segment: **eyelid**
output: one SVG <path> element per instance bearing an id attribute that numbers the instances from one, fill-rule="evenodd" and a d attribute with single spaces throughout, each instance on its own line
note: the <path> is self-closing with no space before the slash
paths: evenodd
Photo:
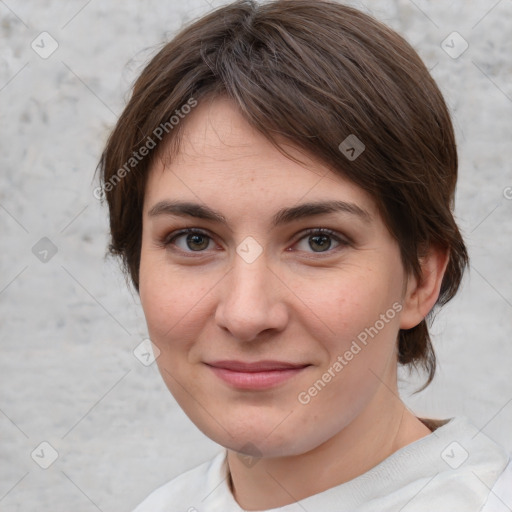
<path id="1" fill-rule="evenodd" d="M 325 251 L 315 252 L 302 251 L 316 256 L 314 257 L 330 256 L 337 252 L 338 250 L 353 244 L 352 240 L 349 237 L 330 228 L 317 227 L 303 230 L 296 234 L 293 239 L 292 247 L 305 238 L 317 234 L 322 234 L 327 235 L 333 239 L 339 244 L 336 248 Z M 199 234 L 205 236 L 217 244 L 215 235 L 205 229 L 192 227 L 186 228 L 178 229 L 163 237 L 159 241 L 159 246 L 163 248 L 169 248 L 174 240 L 182 236 L 189 234 Z M 201 257 L 209 251 L 184 251 L 178 248 L 172 249 L 192 257 Z"/>
<path id="2" fill-rule="evenodd" d="M 189 227 L 191 228 L 184 228 L 173 231 L 162 238 L 162 243 L 167 244 L 176 238 L 183 235 L 188 234 L 201 234 L 207 236 L 213 240 L 214 236 L 206 230 L 199 228 Z"/>
<path id="3" fill-rule="evenodd" d="M 352 240 L 347 236 L 337 231 L 333 230 L 329 228 L 309 228 L 304 230 L 297 234 L 297 237 L 295 243 L 301 240 L 309 235 L 318 234 L 324 234 L 329 236 L 339 242 L 339 243 L 347 245 L 352 243 Z"/>
<path id="4" fill-rule="evenodd" d="M 184 228 L 173 231 L 167 235 L 163 236 L 158 242 L 158 244 L 161 248 L 168 249 L 173 245 L 173 241 L 178 238 L 185 235 L 190 234 L 199 234 L 209 238 L 212 242 L 217 243 L 215 240 L 215 236 L 207 230 L 201 228 L 187 227 L 189 228 Z M 206 253 L 208 251 L 184 251 L 176 247 L 172 249 L 188 256 L 196 257 L 200 256 Z"/>
<path id="5" fill-rule="evenodd" d="M 300 232 L 293 243 L 292 247 L 308 237 L 308 236 L 319 235 L 326 235 L 337 243 L 337 247 L 331 248 L 325 251 L 321 251 L 317 252 L 313 251 L 294 251 L 307 255 L 305 258 L 317 260 L 323 258 L 328 258 L 338 254 L 341 250 L 354 245 L 351 239 L 338 231 L 327 228 L 309 228 Z"/>

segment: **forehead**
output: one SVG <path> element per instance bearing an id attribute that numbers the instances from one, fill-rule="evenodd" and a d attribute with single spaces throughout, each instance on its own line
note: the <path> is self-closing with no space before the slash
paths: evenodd
<path id="1" fill-rule="evenodd" d="M 145 211 L 157 201 L 171 198 L 188 199 L 209 203 L 229 205 L 242 202 L 248 206 L 269 207 L 274 203 L 285 203 L 292 205 L 302 201 L 310 201 L 330 199 L 349 200 L 358 204 L 372 215 L 377 215 L 375 203 L 364 190 L 331 169 L 318 158 L 283 140 L 281 144 L 288 154 L 300 161 L 296 162 L 279 151 L 266 137 L 251 126 L 228 99 L 221 98 L 203 102 L 184 120 L 182 139 L 178 154 L 166 154 L 164 148 L 161 158 L 155 159 L 149 173 L 145 197 Z"/>

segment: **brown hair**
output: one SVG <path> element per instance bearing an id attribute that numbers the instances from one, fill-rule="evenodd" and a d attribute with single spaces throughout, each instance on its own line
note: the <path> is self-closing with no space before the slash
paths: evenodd
<path id="1" fill-rule="evenodd" d="M 440 91 L 416 52 L 401 36 L 364 13 L 332 1 L 280 0 L 259 4 L 253 0 L 240 0 L 212 12 L 185 28 L 154 56 L 135 83 L 132 96 L 110 136 L 99 163 L 102 185 L 101 190 L 109 205 L 111 238 L 110 252 L 121 257 L 124 267 L 138 292 L 144 190 L 149 169 L 160 148 L 165 147 L 171 155 L 177 151 L 184 122 L 171 122 L 171 118 L 183 118 L 184 105 L 221 95 L 232 99 L 246 120 L 282 151 L 279 141 L 285 140 L 318 158 L 336 172 L 358 185 L 372 196 L 386 225 L 399 244 L 405 271 L 421 278 L 420 258 L 430 246 L 436 246 L 449 251 L 450 256 L 437 304 L 444 304 L 455 295 L 468 262 L 467 250 L 452 214 L 457 173 L 457 153 L 450 116 Z M 415 328 L 400 331 L 398 341 L 398 361 L 425 370 L 428 374 L 427 386 L 434 376 L 436 361 L 427 325 L 432 313 Z M 351 161 L 339 146 L 349 135 L 355 135 L 365 146 L 364 152 Z M 143 145 L 151 149 L 143 159 L 137 151 Z"/>

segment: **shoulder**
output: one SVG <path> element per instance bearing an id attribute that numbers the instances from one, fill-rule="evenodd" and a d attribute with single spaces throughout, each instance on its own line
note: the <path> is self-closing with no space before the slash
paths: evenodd
<path id="1" fill-rule="evenodd" d="M 366 478 L 360 483 L 367 484 L 369 475 L 376 490 L 372 495 L 385 496 L 381 510 L 398 510 L 414 500 L 414 510 L 418 512 L 436 510 L 463 510 L 469 512 L 511 512 L 512 508 L 492 508 L 493 492 L 502 498 L 497 490 L 502 486 L 506 489 L 512 488 L 510 474 L 510 456 L 504 448 L 488 437 L 467 418 L 460 416 L 447 420 L 429 422 L 432 426 L 432 433 L 402 448 L 367 473 Z M 488 503 L 490 508 L 483 508 Z"/>
<path id="2" fill-rule="evenodd" d="M 430 449 L 430 464 L 426 464 L 432 475 L 432 481 L 422 493 L 426 505 L 441 503 L 449 497 L 455 503 L 464 505 L 464 510 L 477 510 L 481 512 L 511 512 L 509 501 L 512 490 L 512 467 L 510 455 L 504 448 L 486 435 L 467 417 L 459 416 L 448 420 L 432 421 L 432 434 L 422 443 Z M 504 508 L 503 502 L 509 506 Z"/>
<path id="3" fill-rule="evenodd" d="M 200 495 L 205 495 L 212 479 L 218 480 L 225 457 L 225 452 L 223 451 L 210 460 L 203 463 L 183 473 L 155 490 L 141 503 L 136 508 L 133 512 L 172 512 L 176 511 L 185 512 L 193 512 L 196 510 L 194 506 L 197 502 Z"/>
<path id="4" fill-rule="evenodd" d="M 509 512 L 512 508 L 512 456 L 504 470 L 498 478 L 490 491 L 488 499 L 480 512 Z"/>

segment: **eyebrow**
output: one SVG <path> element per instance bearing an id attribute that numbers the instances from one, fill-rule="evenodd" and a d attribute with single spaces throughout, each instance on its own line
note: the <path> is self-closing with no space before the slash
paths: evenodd
<path id="1" fill-rule="evenodd" d="M 366 223 L 370 223 L 372 219 L 370 213 L 354 203 L 333 200 L 331 201 L 321 201 L 304 203 L 296 206 L 283 208 L 276 213 L 272 219 L 272 226 L 275 227 L 290 223 L 294 221 L 325 214 L 342 212 L 355 216 L 359 218 Z M 187 217 L 192 217 L 211 221 L 228 226 L 226 218 L 220 213 L 206 206 L 193 202 L 164 200 L 159 202 L 150 209 L 148 213 L 149 217 L 154 217 L 162 215 L 167 215 Z"/>

